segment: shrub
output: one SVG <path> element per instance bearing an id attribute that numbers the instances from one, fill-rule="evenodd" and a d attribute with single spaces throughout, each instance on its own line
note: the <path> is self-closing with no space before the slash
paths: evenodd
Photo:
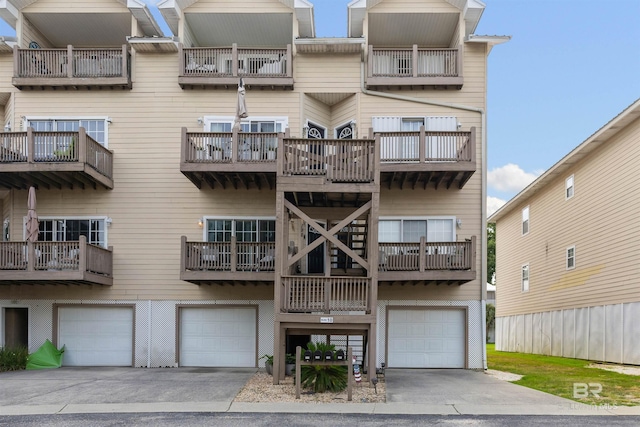
<path id="1" fill-rule="evenodd" d="M 301 382 L 303 387 L 308 388 L 313 388 L 314 392 L 321 393 L 328 391 L 333 392 L 338 392 L 343 390 L 347 387 L 348 375 L 347 366 L 331 365 L 306 365 L 301 367 Z M 307 345 L 307 349 L 313 352 L 319 350 L 324 354 L 327 350 L 335 351 L 335 345 L 330 345 L 322 343 L 310 343 Z"/>
<path id="2" fill-rule="evenodd" d="M 9 371 L 20 370 L 24 370 L 26 367 L 28 355 L 28 348 L 20 346 L 18 347 L 8 347 L 0 348 L 0 372 Z"/>

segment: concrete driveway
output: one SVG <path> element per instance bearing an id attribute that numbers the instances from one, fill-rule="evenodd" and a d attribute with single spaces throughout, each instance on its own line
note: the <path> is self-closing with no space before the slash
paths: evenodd
<path id="1" fill-rule="evenodd" d="M 515 414 L 534 414 L 538 413 L 555 414 L 578 414 L 581 405 L 571 400 L 510 383 L 493 377 L 482 372 L 456 369 L 386 369 L 386 380 L 387 403 L 406 405 L 408 412 L 414 405 L 436 408 L 450 408 L 452 414 L 459 413 L 488 414 L 492 413 Z"/>
<path id="2" fill-rule="evenodd" d="M 257 370 L 257 368 L 156 368 L 149 369 L 100 367 L 80 368 L 63 367 L 58 369 L 8 372 L 0 374 L 0 414 L 4 414 L 3 408 L 13 407 L 18 413 L 22 407 L 25 413 L 49 413 L 57 407 L 66 408 L 76 405 L 90 411 L 93 404 L 97 408 L 109 405 L 113 412 L 145 404 L 152 404 L 148 409 L 170 410 L 175 407 L 185 410 L 214 410 L 218 408 L 227 410 L 236 395 Z"/>

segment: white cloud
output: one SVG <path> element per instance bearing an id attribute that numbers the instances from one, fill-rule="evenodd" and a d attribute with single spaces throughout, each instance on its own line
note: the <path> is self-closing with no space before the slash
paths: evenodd
<path id="1" fill-rule="evenodd" d="M 488 196 L 487 199 L 487 217 L 489 217 L 490 216 L 506 203 L 506 201 L 496 197 Z"/>
<path id="2" fill-rule="evenodd" d="M 534 180 L 536 179 L 539 174 L 533 173 L 528 173 L 524 171 L 516 164 L 509 163 L 509 164 L 494 169 L 488 172 L 487 178 L 489 187 L 497 191 L 504 192 L 518 192 L 524 188 Z"/>

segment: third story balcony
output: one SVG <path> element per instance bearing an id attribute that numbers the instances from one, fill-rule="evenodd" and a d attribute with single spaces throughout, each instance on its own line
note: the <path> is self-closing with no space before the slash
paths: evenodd
<path id="1" fill-rule="evenodd" d="M 194 89 L 207 87 L 227 89 L 237 87 L 240 78 L 243 79 L 244 86 L 248 89 L 256 88 L 267 89 L 293 89 L 292 53 L 291 44 L 283 48 L 238 48 L 236 43 L 230 47 L 203 47 L 185 48 L 179 45 L 179 56 L 180 60 L 178 82 L 183 89 Z"/>
<path id="2" fill-rule="evenodd" d="M 383 89 L 449 89 L 460 90 L 463 84 L 462 69 L 462 46 L 454 49 L 448 48 L 425 48 L 414 45 L 410 48 L 376 48 L 369 46 L 368 55 L 366 84 L 368 89 L 378 90 Z"/>
<path id="3" fill-rule="evenodd" d="M 88 135 L 82 126 L 78 131 L 35 131 L 31 128 L 24 132 L 10 132 L 0 133 L 0 188 L 15 189 L 27 189 L 31 186 L 41 189 L 61 188 L 95 188 L 99 186 L 108 189 L 113 189 L 113 153 Z"/>
<path id="4" fill-rule="evenodd" d="M 12 81 L 13 85 L 21 90 L 32 89 L 54 89 L 58 88 L 71 89 L 131 89 L 131 56 L 125 44 L 120 48 L 75 48 L 70 45 L 65 49 L 51 49 L 47 48 L 29 49 L 14 48 L 14 75 Z"/>

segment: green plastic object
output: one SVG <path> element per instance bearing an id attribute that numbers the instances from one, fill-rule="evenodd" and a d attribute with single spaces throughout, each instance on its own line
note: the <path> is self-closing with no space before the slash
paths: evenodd
<path id="1" fill-rule="evenodd" d="M 33 370 L 57 368 L 61 367 L 63 355 L 65 349 L 64 346 L 59 350 L 47 339 L 43 345 L 36 351 L 28 356 L 26 368 L 28 370 Z"/>

